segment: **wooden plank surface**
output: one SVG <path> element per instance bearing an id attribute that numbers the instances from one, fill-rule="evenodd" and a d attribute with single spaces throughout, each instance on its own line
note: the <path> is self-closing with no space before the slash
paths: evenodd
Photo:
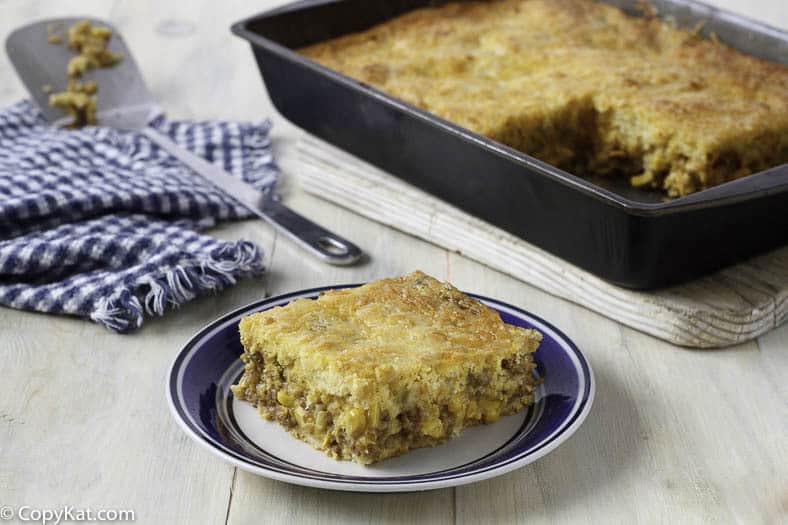
<path id="1" fill-rule="evenodd" d="M 788 452 L 785 437 L 788 433 L 788 327 L 783 327 L 753 342 L 721 351 L 697 352 L 672 346 L 471 261 L 305 194 L 291 183 L 287 203 L 359 243 L 372 257 L 356 268 L 332 268 L 313 262 L 257 221 L 222 226 L 215 233 L 226 238 L 250 238 L 267 250 L 268 278 L 246 281 L 220 295 L 195 301 L 162 319 L 150 321 L 136 334 L 121 337 L 82 321 L 0 308 L 0 505 L 54 507 L 65 505 L 135 509 L 138 523 L 240 524 L 255 523 L 524 523 L 780 523 L 788 520 Z M 263 296 L 323 284 L 354 282 L 404 273 L 417 267 L 469 290 L 500 298 L 544 316 L 574 339 L 590 358 L 598 380 L 597 401 L 587 422 L 569 442 L 533 465 L 497 479 L 455 489 L 399 495 L 345 494 L 298 487 L 245 474 L 211 456 L 182 433 L 165 408 L 164 383 L 167 366 L 179 348 L 199 327 L 227 311 Z M 288 174 L 297 169 L 294 145 L 300 134 L 275 113 L 264 93 L 247 44 L 228 35 L 229 23 L 280 2 L 200 1 L 196 2 L 0 0 L 0 39 L 14 27 L 40 17 L 80 12 L 110 19 L 123 31 L 155 93 L 175 117 L 274 118 L 278 154 Z M 0 58 L 0 104 L 8 104 L 24 96 L 4 56 Z M 772 12 L 772 24 L 788 26 L 787 13 L 772 2 L 725 1 L 755 15 Z"/>

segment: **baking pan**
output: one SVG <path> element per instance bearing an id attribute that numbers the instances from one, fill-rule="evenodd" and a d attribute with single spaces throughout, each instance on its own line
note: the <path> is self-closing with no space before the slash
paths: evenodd
<path id="1" fill-rule="evenodd" d="M 250 42 L 267 90 L 275 107 L 293 123 L 383 169 L 606 280 L 629 288 L 650 289 L 678 283 L 788 243 L 788 164 L 664 203 L 660 192 L 632 189 L 623 181 L 580 178 L 461 127 L 318 64 L 298 54 L 294 49 L 370 27 L 418 7 L 443 3 L 426 0 L 301 1 L 237 22 L 231 30 Z M 788 59 L 788 33 L 697 2 L 682 0 L 652 0 L 660 15 L 673 18 L 680 27 L 694 27 L 702 21 L 704 34 L 715 34 L 724 42 L 747 53 L 784 64 Z M 637 16 L 636 1 L 608 1 Z"/>

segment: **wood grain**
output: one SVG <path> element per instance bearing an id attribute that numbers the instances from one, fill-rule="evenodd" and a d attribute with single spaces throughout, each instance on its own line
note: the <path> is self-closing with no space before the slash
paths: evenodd
<path id="1" fill-rule="evenodd" d="M 534 285 L 550 293 L 584 306 L 639 330 L 679 345 L 701 348 L 721 347 L 749 341 L 785 322 L 788 317 L 788 246 L 686 284 L 652 292 L 640 292 L 617 287 L 514 236 L 466 213 L 421 190 L 314 137 L 308 137 L 297 147 L 303 167 L 300 172 L 304 187 L 311 192 L 372 219 L 417 236 Z"/>
<path id="2" fill-rule="evenodd" d="M 156 96 L 173 117 L 258 119 L 270 115 L 275 123 L 276 150 L 288 176 L 286 203 L 360 244 L 371 256 L 363 266 L 339 269 L 315 263 L 259 221 L 230 224 L 213 231 L 224 239 L 251 238 L 267 251 L 268 277 L 264 280 L 246 280 L 220 295 L 199 300 L 148 324 L 135 335 L 118 336 L 83 321 L 0 308 L 0 504 L 55 508 L 65 504 L 135 509 L 138 523 L 166 524 L 365 523 L 783 523 L 788 521 L 788 456 L 785 437 L 788 433 L 788 327 L 784 326 L 752 342 L 721 351 L 697 352 L 672 346 L 475 262 L 301 192 L 292 175 L 300 170 L 295 144 L 302 134 L 276 114 L 263 90 L 248 45 L 229 35 L 229 23 L 282 2 L 261 0 L 253 5 L 240 0 L 177 2 L 86 0 L 68 3 L 51 0 L 0 0 L 0 39 L 17 26 L 42 17 L 80 13 L 109 19 L 122 30 Z M 216 459 L 182 434 L 165 407 L 164 383 L 167 367 L 182 344 L 199 328 L 229 310 L 267 295 L 325 284 L 355 282 L 405 273 L 419 267 L 464 289 L 503 299 L 548 319 L 575 340 L 592 361 L 598 382 L 597 401 L 586 424 L 563 446 L 531 466 L 491 481 L 436 492 L 389 495 L 347 494 L 303 488 L 248 475 Z M 788 27 L 788 11 L 768 1 L 718 0 L 752 14 L 772 13 L 771 23 Z M 9 104 L 25 96 L 4 56 L 0 53 L 0 104 Z M 162 29 L 175 22 L 190 30 L 174 35 Z M 740 301 L 757 301 L 761 291 L 755 289 Z M 708 300 L 720 305 L 729 300 L 708 293 Z"/>
<path id="3" fill-rule="evenodd" d="M 457 489 L 457 522 L 462 523 L 577 523 L 778 523 L 784 516 L 786 477 L 784 467 L 786 410 L 778 386 L 762 380 L 765 367 L 770 366 L 770 358 L 752 342 L 722 351 L 689 351 L 647 336 L 583 308 L 566 308 L 564 301 L 510 277 L 479 273 L 477 264 L 457 255 L 450 256 L 450 278 L 464 289 L 484 291 L 549 319 L 569 335 L 589 357 L 597 380 L 597 397 L 589 419 L 568 442 L 538 462 L 508 475 Z M 785 330 L 773 332 L 772 354 L 785 355 Z"/>

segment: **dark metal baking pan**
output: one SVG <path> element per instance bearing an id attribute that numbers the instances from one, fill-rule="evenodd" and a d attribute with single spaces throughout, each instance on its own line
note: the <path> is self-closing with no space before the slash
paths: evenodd
<path id="1" fill-rule="evenodd" d="M 632 189 L 616 183 L 582 179 L 417 108 L 301 56 L 293 49 L 364 29 L 418 7 L 442 3 L 428 0 L 362 0 L 297 2 L 238 22 L 231 30 L 250 42 L 271 100 L 282 115 L 304 129 L 465 210 L 611 282 L 630 288 L 649 289 L 678 283 L 788 243 L 788 164 L 681 198 L 661 203 L 659 193 Z M 781 63 L 788 61 L 788 33 L 690 0 L 652 0 L 661 16 L 672 17 L 681 27 L 693 27 L 703 21 L 703 33 L 714 33 L 723 41 L 750 54 Z M 617 0 L 609 2 L 637 15 L 637 2 Z"/>

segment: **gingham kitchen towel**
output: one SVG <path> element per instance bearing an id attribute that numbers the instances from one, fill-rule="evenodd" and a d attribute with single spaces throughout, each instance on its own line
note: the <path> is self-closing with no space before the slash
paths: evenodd
<path id="1" fill-rule="evenodd" d="M 263 270 L 261 252 L 252 242 L 225 242 L 199 233 L 221 221 L 249 217 L 248 211 L 138 133 L 95 127 L 73 130 L 56 129 L 46 123 L 31 103 L 25 100 L 0 112 L 0 304 L 15 308 L 86 317 L 120 333 L 139 327 L 145 315 L 162 315 L 168 306 L 177 306 L 203 293 L 219 290 L 236 282 L 239 277 L 259 274 Z M 162 119 L 154 125 L 182 145 L 264 191 L 273 185 L 279 172 L 272 156 L 268 122 L 257 125 L 228 122 L 176 122 Z"/>

